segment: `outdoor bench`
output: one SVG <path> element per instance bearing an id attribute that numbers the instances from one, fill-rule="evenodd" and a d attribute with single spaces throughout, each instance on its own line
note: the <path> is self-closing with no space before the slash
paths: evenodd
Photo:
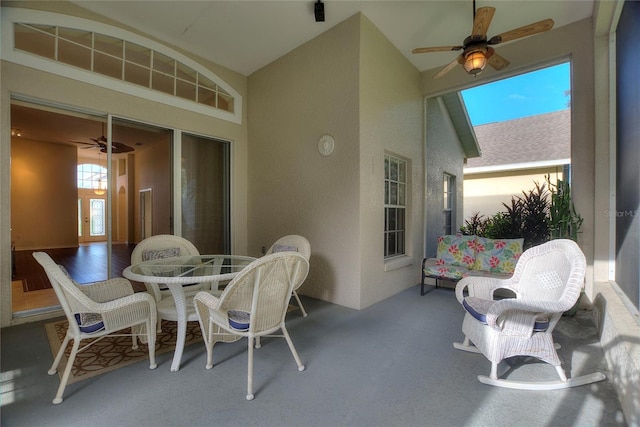
<path id="1" fill-rule="evenodd" d="M 512 239 L 492 239 L 471 235 L 445 235 L 438 237 L 438 242 L 436 258 L 423 258 L 421 276 L 421 295 L 425 295 L 425 278 L 433 278 L 437 289 L 439 280 L 444 280 L 456 282 L 464 277 L 473 276 L 491 277 L 501 279 L 509 278 L 513 273 L 518 259 L 523 251 L 524 238 Z"/>

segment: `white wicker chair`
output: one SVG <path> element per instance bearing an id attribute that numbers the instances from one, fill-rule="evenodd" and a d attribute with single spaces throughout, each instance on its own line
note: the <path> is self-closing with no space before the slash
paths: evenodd
<path id="1" fill-rule="evenodd" d="M 145 239 L 136 245 L 131 254 L 131 264 L 133 265 L 151 259 L 179 256 L 199 255 L 198 249 L 189 241 L 180 236 L 170 235 L 156 235 Z M 157 329 L 159 333 L 161 330 L 161 320 L 177 321 L 177 314 L 175 301 L 169 289 L 156 283 L 144 283 L 147 290 L 155 299 L 157 305 L 158 315 Z M 212 289 L 217 290 L 217 283 L 200 283 L 185 287 L 185 296 L 188 301 L 199 291 Z M 197 316 L 192 308 L 187 310 L 187 321 L 197 321 Z"/>
<path id="2" fill-rule="evenodd" d="M 482 353 L 492 363 L 489 377 L 479 375 L 478 380 L 486 384 L 510 388 L 533 390 L 547 390 L 571 387 L 602 380 L 606 377 L 598 373 L 567 379 L 556 350 L 552 335 L 554 329 L 564 312 L 572 308 L 579 298 L 584 283 L 586 263 L 584 255 L 576 243 L 570 240 L 553 240 L 525 251 L 519 259 L 512 277 L 504 280 L 481 277 L 470 277 L 461 279 L 456 286 L 456 297 L 466 311 L 462 328 L 465 338 L 464 343 L 453 343 L 456 349 Z M 502 360 L 515 356 L 531 356 L 555 366 L 561 381 L 547 381 L 525 382 L 498 378 L 498 365 Z M 494 291 L 506 289 L 515 294 L 514 298 L 494 299 Z"/>
<path id="3" fill-rule="evenodd" d="M 69 343 L 73 339 L 73 344 L 69 358 L 53 403 L 58 404 L 63 401 L 63 395 L 77 354 L 87 348 L 102 337 L 107 335 L 116 336 L 132 336 L 133 349 L 137 348 L 137 337 L 148 344 L 150 369 L 155 369 L 156 309 L 154 297 L 146 293 L 134 293 L 131 283 L 127 279 L 117 278 L 85 285 L 76 285 L 62 268 L 55 263 L 46 252 L 34 252 L 33 256 L 44 269 L 64 311 L 69 325 L 63 342 L 48 373 L 54 375 Z M 131 327 L 131 334 L 113 333 Z M 88 344 L 80 349 L 81 340 L 93 340 Z"/>
<path id="4" fill-rule="evenodd" d="M 292 251 L 297 252 L 304 256 L 308 263 L 310 260 L 310 244 L 307 239 L 302 236 L 296 235 L 288 235 L 280 238 L 272 245 L 266 253 L 268 255 L 274 253 L 285 251 Z M 308 315 L 301 302 L 301 301 L 295 289 L 291 292 L 301 310 L 303 317 L 307 317 Z M 302 285 L 302 281 L 298 286 L 298 287 Z"/>
<path id="5" fill-rule="evenodd" d="M 297 353 L 285 326 L 285 318 L 292 290 L 304 280 L 308 273 L 308 263 L 302 255 L 292 252 L 281 252 L 264 256 L 254 261 L 242 270 L 227 286 L 219 298 L 205 292 L 200 292 L 195 296 L 194 301 L 207 353 L 207 369 L 213 368 L 213 347 L 216 342 L 232 342 L 244 337 L 248 338 L 247 400 L 253 400 L 253 363 L 254 339 L 264 336 L 284 337 L 300 371 L 305 369 Z M 283 331 L 281 335 L 270 335 L 279 330 Z M 244 320 L 234 316 L 239 314 L 244 314 Z"/>

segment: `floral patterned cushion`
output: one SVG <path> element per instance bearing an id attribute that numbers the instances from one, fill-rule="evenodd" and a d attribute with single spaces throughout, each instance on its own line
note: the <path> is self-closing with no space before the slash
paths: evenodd
<path id="1" fill-rule="evenodd" d="M 523 245 L 524 239 L 492 239 L 477 237 L 475 244 L 475 248 L 477 252 L 475 263 L 472 268 L 476 270 L 488 271 L 498 273 L 513 273 L 517 262 L 523 251 Z"/>
<path id="2" fill-rule="evenodd" d="M 425 276 L 428 277 L 447 278 L 445 279 L 457 280 L 461 279 L 468 270 L 466 267 L 449 265 L 443 263 L 439 264 L 440 260 L 435 260 L 435 265 L 425 265 L 424 272 Z"/>
<path id="3" fill-rule="evenodd" d="M 475 248 L 476 236 L 462 235 L 445 235 L 439 237 L 436 257 L 440 265 L 461 266 L 471 268 L 475 262 L 476 250 Z"/>

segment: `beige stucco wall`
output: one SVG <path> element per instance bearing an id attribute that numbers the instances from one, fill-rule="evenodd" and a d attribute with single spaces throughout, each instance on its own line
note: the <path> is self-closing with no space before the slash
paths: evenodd
<path id="1" fill-rule="evenodd" d="M 361 16 L 360 41 L 360 208 L 359 216 L 360 234 L 359 248 L 361 260 L 361 308 L 367 307 L 419 282 L 418 273 L 423 251 L 424 207 L 423 200 L 424 194 L 423 103 L 420 91 L 420 75 L 416 68 L 406 59 L 366 17 Z M 384 155 L 385 151 L 407 160 L 409 165 L 406 219 L 407 228 L 405 249 L 407 256 L 385 261 L 383 256 L 384 194 Z"/>
<path id="2" fill-rule="evenodd" d="M 97 112 L 109 112 L 120 117 L 189 131 L 195 133 L 231 141 L 232 147 L 232 246 L 234 253 L 247 254 L 247 150 L 246 107 L 242 114 L 243 120 L 242 125 L 175 108 L 170 105 L 151 101 L 51 74 L 34 69 L 3 61 L 0 65 L 0 76 L 2 84 L 0 90 L 0 182 L 0 237 L 1 327 L 11 324 L 10 243 L 11 215 L 10 210 L 10 102 L 12 94 Z M 211 69 L 247 99 L 247 79 L 243 76 L 182 51 L 183 53 Z M 76 7 L 69 7 L 69 12 L 82 17 L 96 16 L 84 12 Z M 56 11 L 57 2 L 51 3 L 33 3 L 38 7 Z"/>
<path id="3" fill-rule="evenodd" d="M 411 204 L 409 211 L 410 238 L 406 248 L 411 257 L 420 258 L 422 211 L 419 196 L 422 192 L 421 101 L 418 72 L 393 47 L 365 17 L 355 15 L 255 73 L 249 77 L 250 153 L 249 235 L 253 254 L 285 234 L 301 234 L 310 241 L 312 249 L 310 276 L 300 290 L 304 294 L 353 308 L 363 308 L 418 282 L 416 263 L 385 272 L 383 255 L 383 157 L 386 149 L 411 161 Z M 330 156 L 324 157 L 317 150 L 318 140 L 324 133 L 335 137 L 335 150 Z"/>
<path id="4" fill-rule="evenodd" d="M 358 60 L 359 38 L 358 20 L 354 18 L 340 24 L 251 75 L 249 79 L 249 136 L 249 208 L 248 231 L 252 244 L 249 248 L 250 255 L 258 255 L 262 246 L 268 247 L 278 238 L 287 234 L 301 234 L 309 240 L 312 250 L 310 274 L 299 292 L 317 298 L 353 307 L 360 306 L 359 284 L 361 280 L 360 273 L 358 213 L 359 209 L 359 143 Z M 317 149 L 318 139 L 324 134 L 331 134 L 335 140 L 335 148 L 331 156 L 323 157 Z"/>
<path id="5" fill-rule="evenodd" d="M 544 168 L 511 170 L 487 173 L 469 174 L 464 174 L 464 220 L 468 220 L 474 213 L 479 213 L 486 217 L 490 217 L 499 212 L 504 212 L 506 209 L 503 203 L 509 205 L 513 196 L 523 197 L 523 191 L 527 193 L 535 188 L 535 184 L 543 185 L 549 191 L 545 176 L 548 176 L 554 185 L 558 179 L 562 179 L 562 166 Z"/>

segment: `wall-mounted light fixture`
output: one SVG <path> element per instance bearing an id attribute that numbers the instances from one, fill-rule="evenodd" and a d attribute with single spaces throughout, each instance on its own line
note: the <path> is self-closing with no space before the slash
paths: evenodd
<path id="1" fill-rule="evenodd" d="M 14 137 L 21 137 L 21 131 L 20 129 L 16 129 L 12 128 L 11 131 L 11 136 Z"/>

